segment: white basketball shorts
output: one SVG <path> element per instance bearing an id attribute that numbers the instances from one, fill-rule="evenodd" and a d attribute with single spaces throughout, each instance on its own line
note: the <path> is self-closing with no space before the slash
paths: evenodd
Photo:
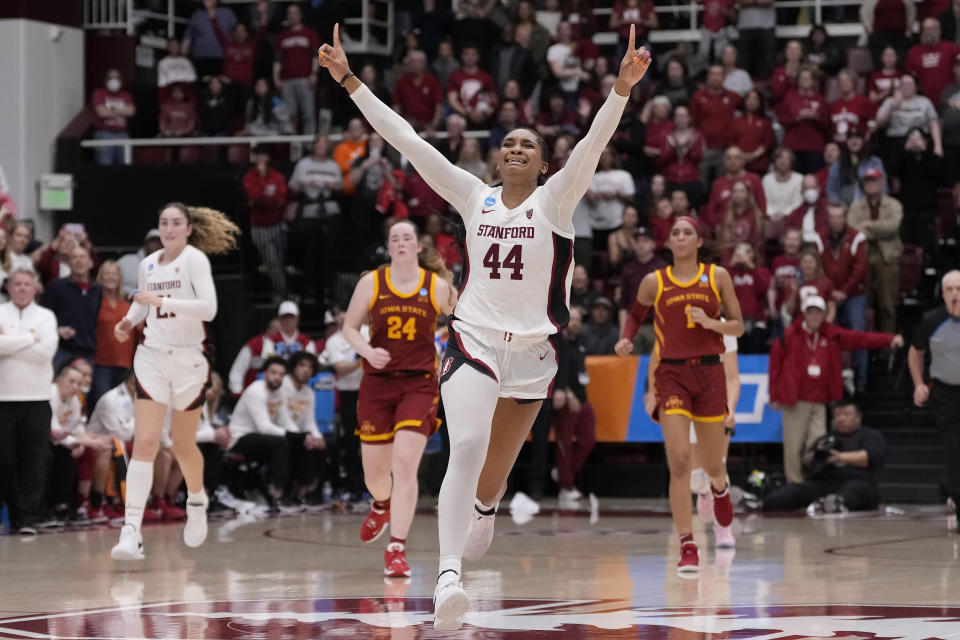
<path id="1" fill-rule="evenodd" d="M 210 382 L 211 364 L 200 347 L 173 348 L 169 347 L 151 347 L 141 344 L 137 349 L 134 359 L 134 369 L 136 381 L 137 397 L 155 401 L 166 405 L 177 411 L 188 411 L 202 407 L 206 390 Z"/>

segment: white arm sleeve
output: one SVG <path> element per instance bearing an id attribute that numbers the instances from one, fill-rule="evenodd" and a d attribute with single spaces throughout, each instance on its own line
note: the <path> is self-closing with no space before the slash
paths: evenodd
<path id="1" fill-rule="evenodd" d="M 574 148 L 565 166 L 546 182 L 544 190 L 554 201 L 559 218 L 550 222 L 562 228 L 569 227 L 572 223 L 573 212 L 577 204 L 586 192 L 596 171 L 601 153 L 609 142 L 619 123 L 628 97 L 619 95 L 616 91 L 612 90 L 598 112 L 588 132 Z M 554 210 L 548 207 L 544 212 L 549 216 Z"/>
<path id="2" fill-rule="evenodd" d="M 164 298 L 160 308 L 165 313 L 174 313 L 208 322 L 213 320 L 217 312 L 217 301 L 216 292 L 209 260 L 203 253 L 196 251 L 190 254 L 186 261 L 187 272 L 196 295 L 196 299 L 192 300 L 173 298 Z"/>
<path id="3" fill-rule="evenodd" d="M 474 192 L 486 186 L 482 181 L 466 171 L 449 162 L 440 152 L 420 137 L 406 120 L 377 98 L 364 84 L 350 95 L 352 99 L 373 128 L 410 161 L 431 188 L 458 211 L 466 223 L 473 212 L 468 210 L 468 204 L 472 199 Z"/>
<path id="4" fill-rule="evenodd" d="M 132 302 L 126 317 L 134 327 L 135 327 L 146 319 L 149 311 L 149 306 L 134 302 Z M 140 262 L 138 270 L 138 283 L 137 287 L 139 291 L 144 291 L 146 286 L 146 261 L 145 259 Z"/>
<path id="5" fill-rule="evenodd" d="M 252 356 L 250 348 L 245 344 L 239 352 L 230 369 L 228 377 L 228 384 L 229 390 L 232 394 L 239 395 L 243 392 L 245 378 Z"/>

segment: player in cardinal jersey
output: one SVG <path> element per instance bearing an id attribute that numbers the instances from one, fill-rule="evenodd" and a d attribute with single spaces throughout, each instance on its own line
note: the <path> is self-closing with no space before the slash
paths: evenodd
<path id="1" fill-rule="evenodd" d="M 474 556 L 482 553 L 492 538 L 494 510 L 505 489 L 506 479 L 544 399 L 549 397 L 557 368 L 557 352 L 550 338 L 567 325 L 569 292 L 571 286 L 574 230 L 572 220 L 574 208 L 587 191 L 602 152 L 617 127 L 632 87 L 643 77 L 652 59 L 646 49 L 635 49 L 634 28 L 614 86 L 583 140 L 574 147 L 566 166 L 541 185 L 548 168 L 549 152 L 541 136 L 526 127 L 512 130 L 503 139 L 498 152 L 499 173 L 503 176 L 502 186 L 492 187 L 447 161 L 437 150 L 420 138 L 408 123 L 381 101 L 351 73 L 335 25 L 333 43 L 321 45 L 319 61 L 346 90 L 373 128 L 410 160 L 425 181 L 460 213 L 466 227 L 466 276 L 450 325 L 450 339 L 441 364 L 441 387 L 450 439 L 450 456 L 439 499 L 440 568 L 435 596 L 435 628 L 456 629 L 470 604 L 460 580 L 462 559 L 469 535 Z"/>
<path id="2" fill-rule="evenodd" d="M 196 434 L 206 390 L 210 377 L 210 365 L 203 348 L 206 332 L 203 323 L 213 320 L 217 311 L 216 293 L 207 253 L 223 253 L 235 248 L 239 229 L 220 212 L 171 202 L 161 210 L 159 221 L 162 249 L 144 258 L 139 267 L 138 286 L 129 313 L 115 326 L 115 337 L 121 342 L 128 340 L 134 327 L 145 320 L 144 341 L 137 349 L 134 359 L 136 386 L 134 447 L 126 477 L 125 523 L 121 529 L 119 542 L 111 551 L 112 558 L 120 560 L 138 560 L 144 557 L 140 531 L 145 503 L 153 483 L 153 462 L 158 450 L 168 409 L 172 409 L 171 433 L 174 452 L 187 485 L 187 521 L 183 533 L 184 544 L 195 548 L 204 542 L 207 533 L 206 512 L 208 502 L 203 483 L 203 457 L 196 444 Z"/>
<path id="3" fill-rule="evenodd" d="M 642 282 L 616 348 L 618 355 L 627 356 L 632 350 L 633 339 L 650 306 L 654 307 L 655 355 L 659 360 L 652 377 L 655 402 L 651 416 L 661 423 L 670 472 L 670 502 L 674 523 L 681 540 L 681 558 L 677 569 L 682 573 L 693 573 L 699 570 L 699 556 L 692 533 L 690 420 L 694 423 L 702 468 L 711 481 L 714 515 L 718 526 L 729 527 L 734 517 L 724 460 L 726 445 L 727 393 L 721 355 L 725 350 L 723 336 L 742 336 L 743 322 L 732 279 L 724 268 L 698 262 L 697 252 L 703 241 L 698 223 L 686 216 L 677 219 L 671 229 L 668 244 L 674 256 L 674 265 L 647 275 Z"/>
<path id="4" fill-rule="evenodd" d="M 413 518 L 418 496 L 417 470 L 428 438 L 436 431 L 439 396 L 434 338 L 439 314 L 451 312 L 458 297 L 451 283 L 452 276 L 437 253 L 423 248 L 419 242 L 416 228 L 409 220 L 392 224 L 387 238 L 391 264 L 364 275 L 358 283 L 346 312 L 343 329 L 344 338 L 363 359 L 364 374 L 360 385 L 357 412 L 365 484 L 373 499 L 371 510 L 361 527 L 360 536 L 363 542 L 372 543 L 382 535 L 390 524 L 391 537 L 385 553 L 385 575 L 394 578 L 409 577 L 411 572 L 405 557 L 405 542 Z M 361 326 L 369 323 L 369 343 L 361 334 Z"/>

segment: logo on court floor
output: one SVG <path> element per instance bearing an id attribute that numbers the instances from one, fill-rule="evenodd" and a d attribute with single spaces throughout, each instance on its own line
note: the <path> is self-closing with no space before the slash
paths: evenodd
<path id="1" fill-rule="evenodd" d="M 547 600 L 476 600 L 465 618 L 462 631 L 449 637 L 474 637 L 479 631 L 486 640 L 522 640 L 535 634 L 537 638 L 677 638 L 699 640 L 722 637 L 746 640 L 820 640 L 826 638 L 904 640 L 944 640 L 955 637 L 960 618 L 959 607 L 824 605 L 741 607 L 677 607 L 666 608 L 620 607 L 620 601 L 587 599 L 563 601 Z M 406 585 L 392 585 L 382 597 L 284 600 L 198 601 L 132 605 L 73 612 L 44 614 L 0 619 L 0 636 L 42 639 L 81 637 L 90 640 L 175 637 L 232 639 L 263 637 L 392 637 L 392 631 L 408 630 L 400 637 L 433 637 L 433 631 L 431 598 L 405 598 Z"/>

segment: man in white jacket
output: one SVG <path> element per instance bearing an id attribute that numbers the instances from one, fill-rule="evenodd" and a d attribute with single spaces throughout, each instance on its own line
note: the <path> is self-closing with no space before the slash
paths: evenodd
<path id="1" fill-rule="evenodd" d="M 50 384 L 53 378 L 52 361 L 58 345 L 57 322 L 53 313 L 33 302 L 39 287 L 37 276 L 31 269 L 18 268 L 13 270 L 8 281 L 9 302 L 0 305 L 0 500 L 8 505 L 12 528 L 28 535 L 36 533 L 35 526 L 39 518 L 46 474 L 46 463 L 51 421 Z"/>
<path id="2" fill-rule="evenodd" d="M 276 355 L 266 359 L 263 366 L 263 378 L 252 383 L 244 390 L 232 414 L 229 429 L 232 439 L 230 451 L 241 455 L 245 458 L 269 465 L 271 476 L 271 493 L 281 512 L 296 512 L 302 510 L 299 503 L 284 496 L 290 477 L 290 452 L 286 433 L 300 430 L 291 419 L 282 385 L 287 369 L 286 361 Z"/>
<path id="3" fill-rule="evenodd" d="M 314 354 L 304 351 L 292 355 L 288 363 L 288 374 L 283 381 L 283 389 L 292 423 L 296 427 L 296 431 L 288 431 L 287 436 L 296 491 L 294 497 L 298 500 L 309 510 L 318 510 L 323 507 L 322 500 L 318 499 L 315 492 L 318 480 L 322 478 L 325 465 L 325 457 L 326 441 L 320 431 L 316 420 L 315 393 L 309 381 L 319 372 L 319 361 Z"/>

